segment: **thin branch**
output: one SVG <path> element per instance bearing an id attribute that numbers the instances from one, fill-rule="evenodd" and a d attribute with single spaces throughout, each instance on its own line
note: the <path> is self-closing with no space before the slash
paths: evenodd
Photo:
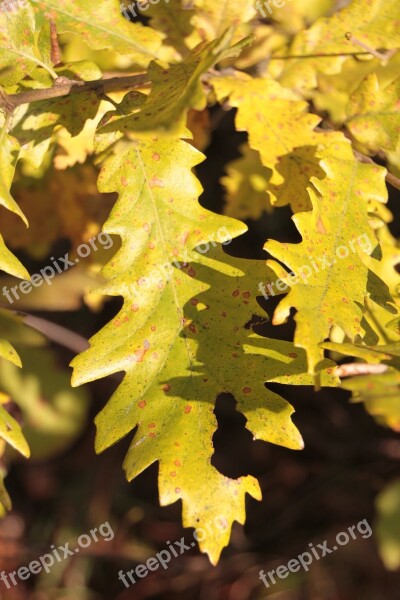
<path id="1" fill-rule="evenodd" d="M 390 184 L 395 188 L 399 190 L 400 190 L 400 179 L 388 171 L 386 177 L 386 181 Z M 361 162 L 369 164 L 377 164 L 371 158 L 361 153 L 353 148 L 353 151 L 356 157 Z"/>
<path id="2" fill-rule="evenodd" d="M 273 56 L 268 60 L 288 60 L 293 59 L 322 58 L 354 56 L 354 57 L 362 55 L 369 55 L 372 53 L 365 51 L 359 52 L 349 52 L 327 53 L 298 55 L 278 56 Z"/>
<path id="3" fill-rule="evenodd" d="M 69 80 L 65 83 L 65 78 L 59 78 L 59 82 L 49 88 L 32 90 L 15 94 L 8 95 L 3 91 L 0 97 L 0 107 L 4 108 L 8 111 L 13 110 L 19 106 L 25 104 L 57 98 L 64 97 L 71 94 L 93 92 L 103 95 L 115 91 L 122 91 L 146 86 L 150 84 L 147 74 L 139 74 L 123 77 L 115 77 L 107 79 L 88 81 L 83 81 Z"/>
<path id="4" fill-rule="evenodd" d="M 346 52 L 328 53 L 324 53 L 309 55 L 274 56 L 269 59 L 272 60 L 287 60 L 294 59 L 317 58 L 323 58 L 347 56 L 354 56 L 371 55 L 377 58 L 386 64 L 394 54 L 397 49 L 389 50 L 384 53 L 378 51 L 363 42 L 354 36 L 351 32 L 347 32 L 345 35 L 346 40 L 350 42 L 354 45 L 359 46 L 364 51 L 356 52 Z"/>
<path id="5" fill-rule="evenodd" d="M 340 366 L 336 369 L 335 373 L 338 377 L 342 378 L 360 375 L 374 375 L 381 374 L 385 373 L 388 369 L 388 365 L 382 364 L 353 363 L 345 364 Z"/>
<path id="6" fill-rule="evenodd" d="M 351 43 L 360 47 L 367 51 L 370 54 L 377 58 L 381 61 L 386 64 L 394 54 L 397 50 L 390 50 L 384 53 L 378 51 L 374 49 L 357 38 L 350 32 L 345 34 L 345 38 Z"/>
<path id="7" fill-rule="evenodd" d="M 57 324 L 36 316 L 20 312 L 16 312 L 22 317 L 25 324 L 43 334 L 50 340 L 59 344 L 75 353 L 81 353 L 89 347 L 89 343 L 86 338 L 83 337 L 76 333 Z"/>

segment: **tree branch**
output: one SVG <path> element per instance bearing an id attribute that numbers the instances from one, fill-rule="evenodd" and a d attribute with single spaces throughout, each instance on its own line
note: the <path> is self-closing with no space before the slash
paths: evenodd
<path id="1" fill-rule="evenodd" d="M 140 74 L 121 77 L 115 77 L 107 79 L 88 81 L 65 80 L 65 78 L 59 78 L 58 83 L 56 82 L 54 86 L 49 88 L 32 90 L 9 95 L 3 91 L 0 95 L 0 107 L 8 111 L 12 111 L 20 105 L 62 97 L 78 93 L 93 92 L 102 95 L 115 91 L 122 91 L 142 87 L 150 84 L 147 74 Z"/>

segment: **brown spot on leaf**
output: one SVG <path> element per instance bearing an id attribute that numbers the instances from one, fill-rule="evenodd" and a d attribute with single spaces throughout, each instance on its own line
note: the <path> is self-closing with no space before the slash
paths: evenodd
<path id="1" fill-rule="evenodd" d="M 317 222 L 317 231 L 322 234 L 327 234 L 327 231 L 322 220 L 321 216 L 319 216 Z"/>
<path id="2" fill-rule="evenodd" d="M 164 188 L 165 186 L 165 184 L 163 180 L 157 178 L 156 175 L 154 175 L 149 182 L 150 187 L 152 188 L 157 187 Z"/>

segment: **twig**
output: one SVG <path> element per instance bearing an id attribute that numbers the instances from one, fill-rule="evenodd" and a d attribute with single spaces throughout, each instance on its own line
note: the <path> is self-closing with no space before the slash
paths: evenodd
<path id="1" fill-rule="evenodd" d="M 93 92 L 103 94 L 115 91 L 122 91 L 145 86 L 150 84 L 147 74 L 139 74 L 125 77 L 116 77 L 107 79 L 88 81 L 69 81 L 65 83 L 59 83 L 49 88 L 32 90 L 15 94 L 8 95 L 3 91 L 0 97 L 0 107 L 4 108 L 7 110 L 13 110 L 19 106 L 24 104 L 58 98 L 77 93 Z"/>
<path id="2" fill-rule="evenodd" d="M 340 366 L 336 369 L 335 373 L 338 377 L 342 378 L 360 375 L 374 375 L 381 374 L 385 373 L 388 369 L 388 365 L 382 364 L 353 363 L 345 364 Z"/>
<path id="3" fill-rule="evenodd" d="M 395 51 L 391 50 L 388 51 L 384 54 L 374 49 L 357 38 L 350 32 L 345 34 L 345 38 L 351 43 L 360 47 L 367 51 L 367 52 L 386 64 L 393 55 Z"/>
<path id="4" fill-rule="evenodd" d="M 22 317 L 25 324 L 41 333 L 51 340 L 76 353 L 81 353 L 89 347 L 89 343 L 87 339 L 74 332 L 48 320 L 24 313 L 16 312 Z"/>
<path id="5" fill-rule="evenodd" d="M 302 59 L 325 58 L 336 57 L 349 56 L 353 56 L 368 55 L 372 53 L 368 51 L 363 51 L 361 52 L 347 52 L 329 53 L 311 54 L 297 55 L 277 56 L 273 56 L 268 59 L 271 60 L 282 60 L 298 59 Z"/>

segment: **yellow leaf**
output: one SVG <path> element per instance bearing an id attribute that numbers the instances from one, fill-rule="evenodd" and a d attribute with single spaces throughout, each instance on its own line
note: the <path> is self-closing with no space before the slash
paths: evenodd
<path id="1" fill-rule="evenodd" d="M 94 7 L 92 0 L 44 0 L 40 0 L 35 3 L 45 18 L 51 18 L 56 22 L 58 34 L 69 32 L 79 36 L 89 47 L 98 50 L 110 48 L 122 54 L 130 56 L 132 62 L 144 67 L 156 56 L 161 45 L 162 35 L 149 27 L 145 27 L 139 23 L 130 23 L 122 14 L 119 7 L 119 3 L 112 0 L 103 0 Z"/>
<path id="2" fill-rule="evenodd" d="M 400 78 L 386 86 L 380 83 L 376 74 L 372 73 L 366 78 L 352 95 L 347 106 L 347 117 L 346 127 L 355 139 L 372 153 L 377 154 L 380 150 L 387 151 L 400 151 Z"/>
<path id="3" fill-rule="evenodd" d="M 307 113 L 308 106 L 306 102 L 298 100 L 294 93 L 282 87 L 276 82 L 271 79 L 252 78 L 243 74 L 238 74 L 234 77 L 212 77 L 212 84 L 216 92 L 217 98 L 221 102 L 228 98 L 231 106 L 238 108 L 236 119 L 236 128 L 240 131 L 247 131 L 249 135 L 249 146 L 260 153 L 262 164 L 274 171 L 270 182 L 276 185 L 282 184 L 284 180 L 278 168 L 279 158 L 289 154 L 297 147 L 315 144 L 315 136 L 313 131 L 320 121 L 319 117 Z"/>
<path id="4" fill-rule="evenodd" d="M 321 165 L 327 175 L 323 180 L 311 179 L 316 191 L 309 189 L 313 211 L 295 214 L 293 219 L 302 237 L 302 242 L 298 244 L 283 244 L 270 240 L 264 247 L 296 276 L 294 280 L 284 269 L 273 262 L 269 263 L 280 277 L 284 277 L 290 289 L 289 294 L 279 303 L 272 322 L 279 325 L 288 319 L 291 307 L 296 309 L 295 319 L 296 323 L 295 345 L 307 350 L 309 373 L 316 374 L 323 356 L 319 343 L 328 338 L 331 328 L 336 324 L 343 330 L 351 341 L 363 337 L 364 331 L 361 322 L 363 315 L 362 307 L 368 292 L 369 271 L 365 263 L 377 243 L 374 231 L 370 225 L 368 217 L 368 203 L 372 200 L 386 201 L 385 169 L 373 165 L 361 164 L 354 158 L 350 144 L 343 138 L 342 142 L 330 147 L 323 155 Z"/>
<path id="5" fill-rule="evenodd" d="M 159 479 L 160 503 L 164 505 L 183 500 L 183 526 L 206 529 L 222 515 L 222 527 L 199 543 L 215 565 L 224 546 L 228 543 L 233 521 L 245 522 L 245 493 L 260 499 L 259 483 L 250 475 L 234 480 L 222 475 L 210 464 L 213 453 L 212 438 L 217 426 L 213 407 L 218 394 L 226 391 L 235 395 L 239 409 L 247 419 L 247 426 L 256 438 L 294 448 L 302 448 L 302 438 L 290 419 L 293 408 L 280 397 L 265 388 L 264 381 L 309 385 L 313 380 L 306 372 L 305 353 L 295 352 L 291 343 L 268 340 L 252 334 L 245 326 L 259 307 L 256 299 L 257 285 L 265 275 L 263 261 L 236 260 L 223 253 L 220 246 L 247 229 L 242 223 L 208 212 L 197 203 L 201 189 L 191 170 L 203 157 L 192 146 L 179 140 L 154 138 L 136 140 L 106 160 L 99 177 L 99 189 L 104 192 L 119 191 L 119 199 L 103 230 L 122 237 L 122 248 L 102 271 L 108 282 L 97 291 L 124 298 L 123 308 L 110 323 L 90 340 L 91 348 L 74 359 L 73 385 L 77 385 L 124 370 L 124 380 L 96 420 L 97 430 L 96 450 L 103 451 L 139 426 L 123 464 L 129 481 L 157 460 L 160 464 Z M 324 372 L 324 382 L 334 385 L 334 378 Z M 323 366 L 326 370 L 332 363 L 327 362 Z"/>
<path id="6" fill-rule="evenodd" d="M 282 61 L 282 71 L 280 80 L 283 85 L 300 89 L 312 89 L 317 87 L 317 79 L 318 73 L 332 74 L 340 72 L 343 64 L 347 59 L 349 53 L 366 52 L 366 50 L 346 39 L 346 34 L 351 33 L 353 37 L 374 50 L 383 49 L 389 50 L 400 46 L 400 29 L 398 25 L 400 17 L 400 5 L 397 0 L 352 0 L 348 6 L 328 17 L 321 17 L 308 29 L 302 31 L 295 37 L 286 56 L 295 56 L 305 57 Z M 333 55 L 326 58 L 320 55 Z"/>
<path id="7" fill-rule="evenodd" d="M 226 215 L 243 220 L 250 219 L 259 220 L 264 212 L 271 213 L 272 208 L 267 191 L 271 171 L 262 165 L 258 151 L 253 150 L 246 145 L 242 145 L 241 149 L 243 156 L 227 165 L 226 169 L 227 175 L 221 178 L 221 183 L 226 189 L 226 205 L 224 211 Z"/>

